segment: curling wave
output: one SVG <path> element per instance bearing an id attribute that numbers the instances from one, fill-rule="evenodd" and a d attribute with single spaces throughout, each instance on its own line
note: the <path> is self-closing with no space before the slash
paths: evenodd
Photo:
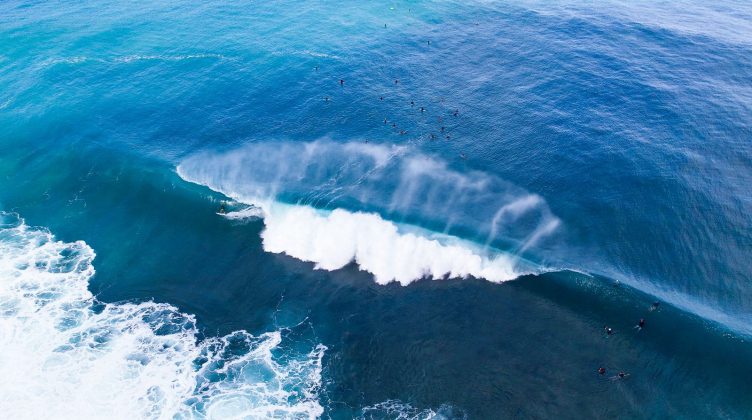
<path id="1" fill-rule="evenodd" d="M 290 339 L 285 329 L 254 336 L 245 331 L 237 331 L 225 336 L 199 340 L 195 317 L 164 303 L 100 303 L 87 289 L 88 281 L 94 274 L 92 249 L 82 241 L 71 243 L 56 241 L 48 231 L 27 226 L 16 214 L 0 213 L 0 349 L 0 368 L 9 380 L 0 383 L 0 405 L 5 418 L 241 418 L 317 418 L 324 411 L 318 400 L 324 345 L 317 345 L 307 353 L 288 352 L 285 345 Z"/>
<path id="2" fill-rule="evenodd" d="M 269 252 L 284 253 L 299 259 L 316 263 L 318 269 L 335 270 L 354 261 L 361 269 L 373 274 L 377 282 L 383 284 L 396 281 L 404 285 L 421 278 L 476 277 L 499 282 L 542 270 L 524 258 L 526 252 L 543 241 L 550 240 L 560 223 L 540 196 L 529 193 L 503 180 L 481 172 L 462 173 L 449 169 L 445 163 L 410 151 L 407 147 L 354 143 L 341 144 L 322 140 L 308 143 L 282 142 L 252 144 L 240 149 L 224 153 L 203 153 L 187 158 L 176 169 L 183 180 L 206 186 L 236 200 L 253 206 L 253 210 L 228 213 L 227 218 L 262 217 L 266 228 L 262 234 L 264 249 Z"/>

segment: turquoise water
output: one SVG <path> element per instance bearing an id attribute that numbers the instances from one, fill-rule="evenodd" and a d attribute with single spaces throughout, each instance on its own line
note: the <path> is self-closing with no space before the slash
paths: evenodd
<path id="1" fill-rule="evenodd" d="M 11 1 L 0 4 L 0 177 L 2 309 L 3 370 L 22 380 L 3 389 L 0 408 L 11 417 L 53 416 L 378 418 L 703 417 L 742 418 L 750 412 L 752 308 L 752 146 L 752 11 L 746 3 L 698 4 L 389 2 L 369 4 L 320 2 L 267 4 L 240 2 L 206 5 L 187 1 L 134 6 L 114 2 L 28 3 Z"/>

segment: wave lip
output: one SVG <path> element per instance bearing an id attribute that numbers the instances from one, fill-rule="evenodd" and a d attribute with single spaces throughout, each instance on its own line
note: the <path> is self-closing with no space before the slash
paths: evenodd
<path id="1" fill-rule="evenodd" d="M 319 269 L 336 270 L 354 261 L 363 270 L 373 274 L 377 283 L 384 284 L 394 281 L 404 285 L 421 278 L 474 277 L 500 282 L 543 270 L 520 257 L 523 253 L 555 232 L 560 223 L 540 196 L 525 191 L 493 176 L 479 172 L 461 173 L 449 169 L 445 163 L 410 151 L 407 147 L 388 146 L 350 142 L 342 144 L 322 140 L 306 143 L 282 142 L 253 144 L 225 153 L 200 153 L 185 160 L 176 168 L 179 176 L 187 181 L 202 185 L 259 210 L 248 213 L 249 217 L 262 216 L 265 226 L 262 236 L 264 249 L 269 252 L 286 254 L 304 261 L 314 262 Z M 438 229 L 427 229 L 391 220 L 413 220 L 417 218 L 426 219 Z M 476 233 L 475 241 L 461 239 L 449 232 L 457 228 Z M 497 246 L 502 237 L 512 249 L 503 253 Z M 243 214 L 233 212 L 225 216 L 233 219 L 242 218 Z M 345 210 L 352 206 L 363 210 Z"/>
<path id="2" fill-rule="evenodd" d="M 287 341 L 285 331 L 274 331 L 255 336 L 245 331 L 237 331 L 226 336 L 199 340 L 195 317 L 181 312 L 169 304 L 150 302 L 105 304 L 97 301 L 86 288 L 93 274 L 94 251 L 84 242 L 65 243 L 58 241 L 47 231 L 28 227 L 17 215 L 0 213 L 0 347 L 3 351 L 0 368 L 9 380 L 0 382 L 0 403 L 7 418 L 45 418 L 51 416 L 62 418 L 245 418 L 318 418 L 324 411 L 318 400 L 324 345 L 317 345 L 305 354 L 284 354 L 284 363 L 277 354 Z"/>

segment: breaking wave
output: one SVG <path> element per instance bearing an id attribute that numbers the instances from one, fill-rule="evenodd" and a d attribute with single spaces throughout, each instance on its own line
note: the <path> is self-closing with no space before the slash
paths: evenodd
<path id="1" fill-rule="evenodd" d="M 443 162 L 411 151 L 405 147 L 355 143 L 341 144 L 324 140 L 306 143 L 284 142 L 252 144 L 240 149 L 222 153 L 203 153 L 187 158 L 176 169 L 184 180 L 203 185 L 253 207 L 242 211 L 252 217 L 262 217 L 266 228 L 262 234 L 264 250 L 316 263 L 317 268 L 333 270 L 354 262 L 363 270 L 372 273 L 378 283 L 398 282 L 404 285 L 421 278 L 476 277 L 499 282 L 542 270 L 525 258 L 527 252 L 543 241 L 550 240 L 560 224 L 543 199 L 496 177 L 480 172 L 461 173 L 451 169 Z M 242 218 L 241 212 L 229 212 L 227 218 Z"/>

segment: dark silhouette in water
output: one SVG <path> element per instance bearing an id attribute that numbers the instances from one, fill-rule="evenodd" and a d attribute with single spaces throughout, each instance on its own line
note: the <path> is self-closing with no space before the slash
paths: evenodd
<path id="1" fill-rule="evenodd" d="M 598 368 L 598 372 L 600 375 L 604 375 L 606 373 L 606 369 L 604 367 L 600 367 Z"/>
<path id="2" fill-rule="evenodd" d="M 226 209 L 224 204 L 222 204 L 219 209 L 218 213 L 221 214 L 226 214 Z"/>
<path id="3" fill-rule="evenodd" d="M 608 336 L 609 336 L 613 334 L 613 329 L 607 326 L 604 326 L 604 330 L 607 335 Z"/>
<path id="4" fill-rule="evenodd" d="M 340 79 L 339 82 L 342 87 L 344 84 L 344 80 L 342 79 Z"/>

